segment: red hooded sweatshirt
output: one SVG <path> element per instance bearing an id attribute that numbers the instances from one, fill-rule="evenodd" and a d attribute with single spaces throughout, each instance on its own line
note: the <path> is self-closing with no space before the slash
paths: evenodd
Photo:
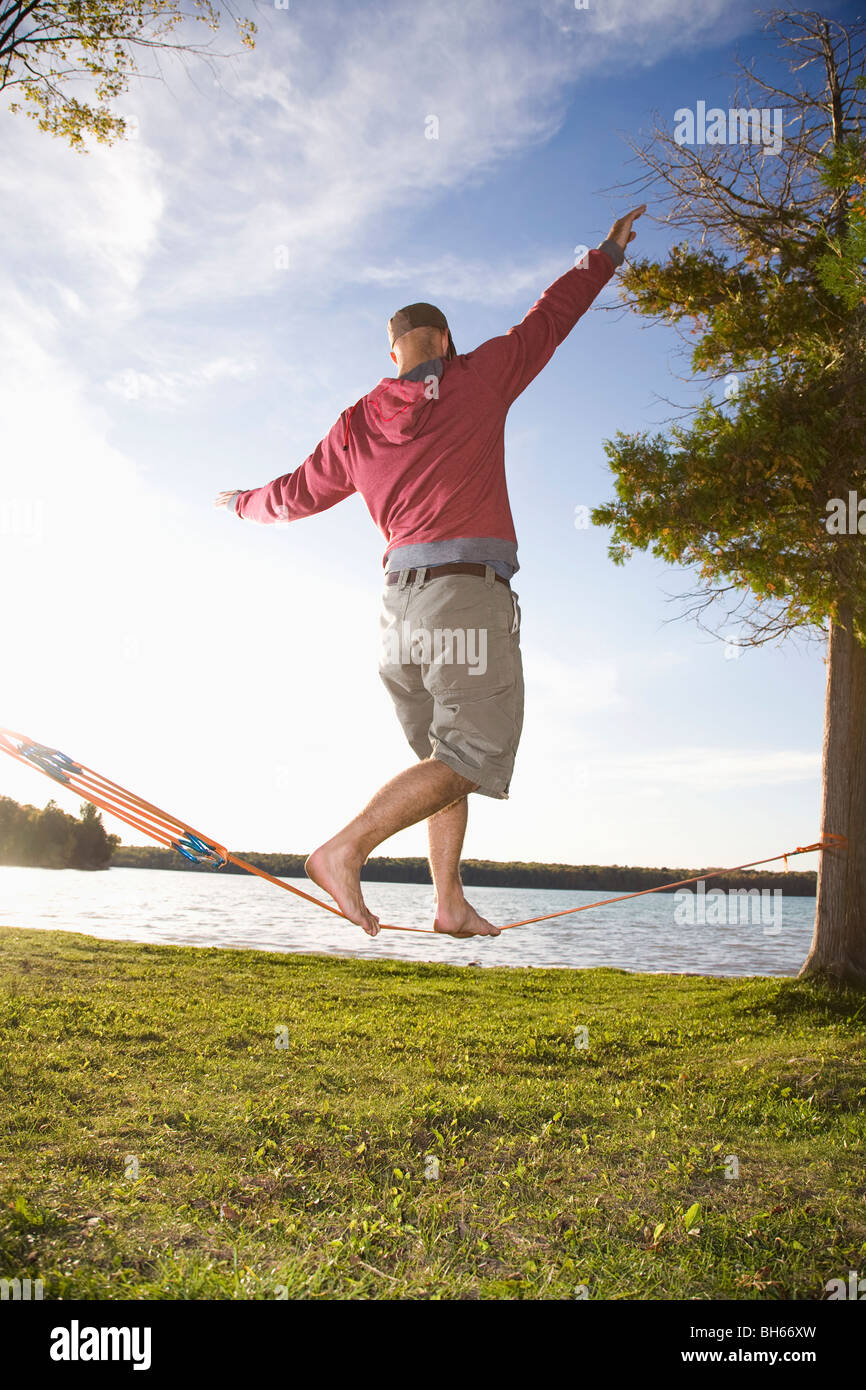
<path id="1" fill-rule="evenodd" d="M 518 325 L 469 352 L 444 361 L 442 375 L 417 381 L 387 377 L 346 411 L 300 467 L 263 487 L 237 493 L 233 501 L 238 516 L 262 523 L 292 521 L 325 510 L 358 491 L 387 542 L 383 564 L 394 547 L 465 537 L 490 537 L 517 542 L 505 483 L 504 428 L 508 409 L 548 361 L 616 270 L 612 256 L 596 248 L 585 257 L 585 267 L 571 269 L 551 285 Z"/>

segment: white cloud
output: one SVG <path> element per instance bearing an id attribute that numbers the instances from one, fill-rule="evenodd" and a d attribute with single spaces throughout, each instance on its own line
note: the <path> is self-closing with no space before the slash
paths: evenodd
<path id="1" fill-rule="evenodd" d="M 8 208 L 16 209 L 4 235 L 7 268 L 18 257 L 21 277 L 36 293 L 50 287 L 70 313 L 78 315 L 85 304 L 89 315 L 130 315 L 136 311 L 142 278 L 157 247 L 164 202 L 160 156 L 139 142 L 111 147 L 95 147 L 89 155 L 75 155 L 60 141 L 52 139 L 28 122 L 4 114 L 3 120 L 16 137 L 0 141 L 0 196 Z"/>
<path id="2" fill-rule="evenodd" d="M 814 779 L 820 770 L 819 753 L 794 750 L 734 749 L 696 746 L 684 748 L 661 748 L 650 751 L 607 756 L 596 764 L 607 782 L 625 784 L 634 789 L 642 783 L 658 787 L 684 787 L 709 793 L 735 788 L 782 786 Z"/>
<path id="3" fill-rule="evenodd" d="M 294 299 L 322 296 L 344 283 L 396 283 L 361 256 L 384 218 L 398 219 L 500 166 L 509 157 L 543 143 L 558 130 L 578 79 L 615 59 L 620 68 L 710 37 L 717 24 L 742 25 L 747 6 L 709 0 L 692 13 L 675 0 L 608 0 L 577 12 L 571 0 L 549 0 L 538 8 L 492 0 L 441 0 L 434 6 L 400 0 L 376 8 L 325 3 L 262 15 L 258 48 L 218 67 L 214 81 L 203 66 L 162 58 L 167 81 L 135 82 L 124 104 L 136 122 L 137 138 L 110 149 L 95 146 L 87 156 L 76 156 L 20 118 L 10 118 L 17 138 L 0 150 L 0 191 L 16 208 L 15 241 L 30 246 L 47 207 L 64 209 L 53 228 L 54 252 L 88 306 L 131 310 L 146 274 L 150 307 L 282 293 L 286 277 Z M 455 257 L 432 268 L 445 282 L 451 267 L 461 296 L 470 298 L 481 268 Z M 505 267 L 499 298 L 528 289 L 537 265 Z M 289 249 L 288 276 L 274 265 L 277 246 Z M 425 138 L 429 116 L 438 119 L 438 139 Z M 498 277 L 487 274 L 480 279 L 488 289 Z"/>
<path id="4" fill-rule="evenodd" d="M 207 87 L 190 97 L 191 116 L 176 141 L 165 173 L 168 204 L 165 251 L 150 291 L 173 303 L 281 292 L 286 279 L 302 298 L 357 280 L 362 249 L 386 217 L 399 218 L 499 166 L 509 156 L 545 141 L 560 126 L 580 61 L 517 7 L 481 0 L 468 7 L 461 0 L 444 0 L 433 7 L 402 3 L 354 11 L 348 18 L 344 6 L 326 5 L 265 26 L 258 49 L 223 75 L 230 101 L 216 105 Z M 150 91 L 141 123 L 142 139 L 167 140 L 167 103 Z M 276 247 L 288 250 L 288 271 L 275 266 Z M 438 120 L 438 139 L 425 138 L 430 115 Z M 197 217 L 192 223 L 185 211 L 194 192 Z"/>
<path id="5" fill-rule="evenodd" d="M 581 9 L 577 0 L 540 0 L 540 11 L 562 36 L 582 39 L 587 62 L 601 65 L 605 62 L 634 60 L 638 56 L 646 63 L 679 51 L 720 42 L 726 37 L 737 33 L 753 20 L 754 8 L 750 0 L 702 0 L 699 6 L 683 5 L 681 0 L 591 0 Z"/>
<path id="6" fill-rule="evenodd" d="M 112 375 L 105 383 L 107 390 L 127 401 L 139 400 L 179 404 L 193 391 L 207 389 L 222 382 L 247 380 L 257 372 L 257 364 L 254 360 L 223 357 L 178 371 L 160 371 L 152 373 L 126 368 Z"/>
<path id="7" fill-rule="evenodd" d="M 511 303 L 528 295 L 536 297 L 540 291 L 570 267 L 566 258 L 549 255 L 522 266 L 500 264 L 448 255 L 433 261 L 392 260 L 385 266 L 368 266 L 360 269 L 355 277 L 358 283 L 374 285 L 378 288 L 396 289 L 422 286 L 425 293 L 469 302 L 490 303 Z"/>

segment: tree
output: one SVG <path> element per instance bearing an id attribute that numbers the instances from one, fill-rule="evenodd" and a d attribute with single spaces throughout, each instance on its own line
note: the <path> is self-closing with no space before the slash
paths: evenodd
<path id="1" fill-rule="evenodd" d="M 34 808 L 21 806 L 10 798 L 3 796 L 0 800 L 0 863 L 8 865 L 22 864 L 26 862 L 24 857 L 30 813 L 36 814 Z"/>
<path id="2" fill-rule="evenodd" d="M 726 384 L 723 400 L 703 399 L 687 425 L 676 422 L 664 433 L 619 434 L 604 445 L 615 476 L 616 499 L 592 512 L 593 522 L 612 527 L 610 558 L 621 564 L 635 547 L 696 570 L 698 585 L 685 610 L 700 621 L 717 604 L 740 623 L 739 644 L 760 645 L 798 631 L 827 635 L 827 689 L 823 754 L 823 836 L 837 836 L 821 854 L 814 939 L 802 973 L 860 986 L 866 982 L 866 543 L 866 324 L 862 229 L 864 150 L 863 23 L 843 26 L 812 11 L 772 12 L 767 26 L 792 53 L 790 68 L 815 80 L 788 92 L 747 71 L 747 94 L 782 104 L 785 134 L 777 155 L 763 139 L 692 146 L 658 126 L 643 150 L 642 197 L 658 186 L 669 224 L 700 236 L 696 247 L 685 240 L 673 246 L 664 265 L 644 259 L 624 268 L 623 300 L 637 312 L 668 323 L 693 322 L 692 369 Z M 736 95 L 730 118 L 758 109 Z"/>
<path id="3" fill-rule="evenodd" d="M 74 820 L 68 814 L 62 811 L 52 799 L 46 804 L 45 808 L 34 817 L 26 845 L 27 861 L 33 865 L 52 868 L 66 868 L 72 855 Z"/>
<path id="4" fill-rule="evenodd" d="M 817 262 L 816 269 L 820 282 L 850 310 L 866 302 L 866 181 L 862 143 L 851 137 L 846 142 L 841 143 L 823 160 L 822 179 L 828 188 L 848 197 L 847 215 L 837 237 L 824 235 L 828 250 Z M 861 76 L 854 85 L 859 89 L 866 90 L 866 76 Z"/>
<path id="5" fill-rule="evenodd" d="M 119 836 L 105 833 L 100 813 L 89 803 L 82 803 L 78 820 L 59 809 L 53 799 L 41 810 L 29 805 L 23 806 L 6 797 L 0 797 L 0 863 L 35 867 L 99 869 L 107 867 L 116 847 L 120 842 Z"/>
<path id="6" fill-rule="evenodd" d="M 216 32 L 222 16 L 211 0 L 191 0 L 192 9 L 183 9 L 183 0 L 0 0 L 0 88 L 20 92 L 23 101 L 14 98 L 9 109 L 13 112 L 25 111 L 43 130 L 68 139 L 72 146 L 83 150 L 87 133 L 106 144 L 126 133 L 127 121 L 111 109 L 112 102 L 127 90 L 130 78 L 138 72 L 138 56 L 145 50 L 171 50 L 202 55 L 208 51 L 201 45 L 181 42 L 180 31 L 185 21 L 197 22 Z M 243 45 L 253 47 L 256 27 L 252 20 L 238 18 L 229 12 Z M 79 83 L 85 100 L 79 100 L 72 91 Z"/>
<path id="7" fill-rule="evenodd" d="M 114 849 L 120 842 L 120 836 L 106 834 L 101 815 L 95 806 L 90 803 L 82 803 L 78 821 L 74 823 L 72 852 L 69 861 L 70 867 L 86 869 L 99 869 L 107 867 L 111 859 Z"/>

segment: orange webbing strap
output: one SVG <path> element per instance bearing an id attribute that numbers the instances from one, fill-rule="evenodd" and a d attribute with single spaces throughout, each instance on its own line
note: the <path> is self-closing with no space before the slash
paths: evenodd
<path id="1" fill-rule="evenodd" d="M 216 868 L 228 862 L 345 920 L 349 920 L 339 909 L 232 854 L 222 845 L 180 820 L 86 766 L 10 730 L 0 728 L 0 750 L 28 766 L 34 767 L 91 803 L 167 847 L 185 852 L 178 841 L 189 847 L 189 837 L 212 852 L 206 861 Z M 808 852 L 848 846 L 845 836 L 826 832 L 818 842 L 776 856 L 727 869 L 712 870 L 683 880 L 507 924 L 502 927 L 503 931 L 582 912 L 646 895 L 673 889 L 726 873 L 733 873 Z M 439 935 L 431 929 L 380 923 L 382 929 Z"/>
<path id="2" fill-rule="evenodd" d="M 23 748 L 37 747 L 31 739 L 0 727 L 0 749 L 28 766 L 34 766 L 84 799 L 169 848 L 177 848 L 178 830 L 194 836 L 215 851 L 224 862 L 232 862 L 246 871 L 264 878 L 282 888 L 340 917 L 345 916 L 338 909 L 305 892 L 230 854 L 223 846 L 176 817 L 172 816 L 82 764 L 61 764 L 56 776 L 16 748 L 10 740 L 16 740 Z"/>
<path id="3" fill-rule="evenodd" d="M 783 854 L 726 869 L 719 869 L 705 872 L 690 878 L 619 896 L 608 898 L 584 905 L 508 924 L 500 930 L 506 930 L 514 927 L 523 926 L 612 904 L 645 895 L 669 890 L 724 874 L 734 873 L 768 863 L 813 851 L 847 846 L 846 837 L 825 832 L 821 841 L 789 851 Z M 840 842 L 836 846 L 829 842 Z"/>

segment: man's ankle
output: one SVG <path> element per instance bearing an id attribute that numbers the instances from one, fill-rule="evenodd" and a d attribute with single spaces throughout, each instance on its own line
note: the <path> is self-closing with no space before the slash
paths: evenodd
<path id="1" fill-rule="evenodd" d="M 459 911 L 465 905 L 465 898 L 462 887 L 459 885 L 444 892 L 434 892 L 436 911 L 452 914 Z"/>
<path id="2" fill-rule="evenodd" d="M 366 861 L 366 857 L 355 841 L 345 838 L 339 834 L 324 844 L 321 848 L 333 856 L 337 857 L 345 862 L 351 867 L 360 869 Z"/>

